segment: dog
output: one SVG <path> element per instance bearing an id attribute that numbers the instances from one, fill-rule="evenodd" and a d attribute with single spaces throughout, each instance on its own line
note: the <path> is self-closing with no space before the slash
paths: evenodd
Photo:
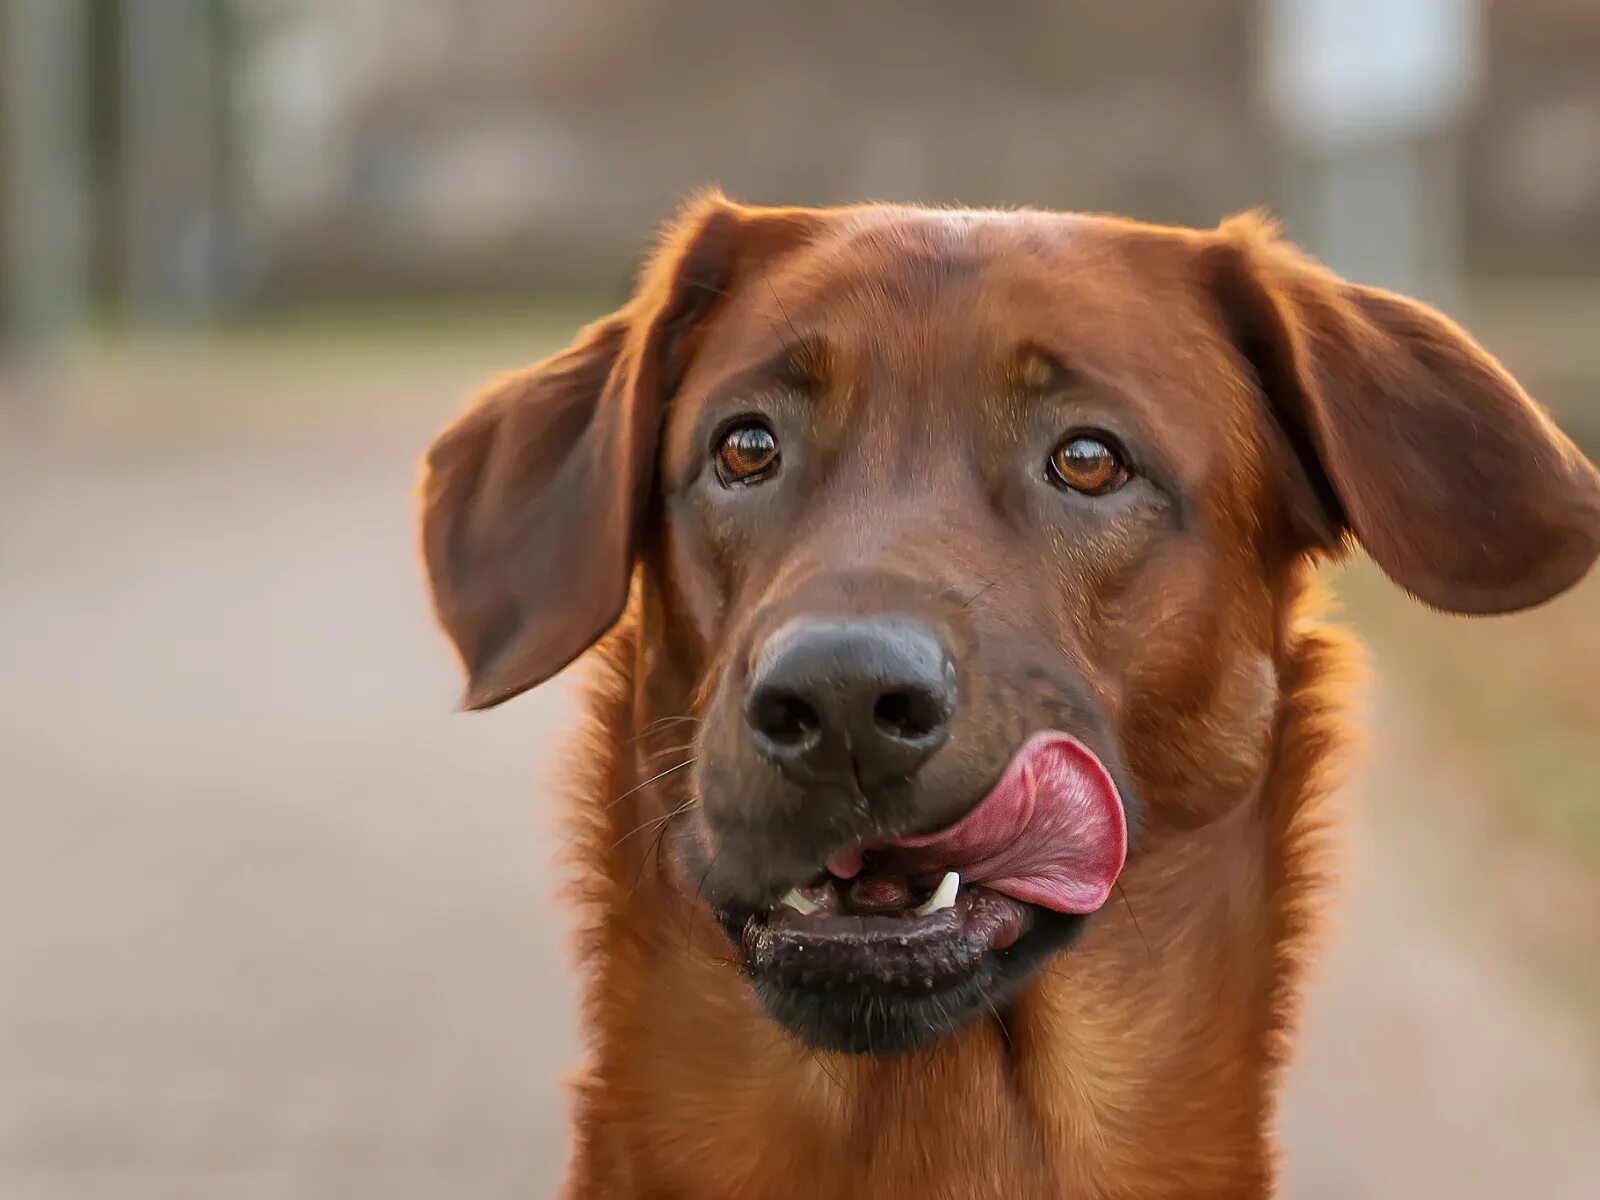
<path id="1" fill-rule="evenodd" d="M 1484 615 L 1535 606 L 1578 582 L 1600 552 L 1600 475 L 1490 355 L 1441 314 L 1397 294 L 1345 282 L 1301 254 L 1257 213 L 1200 232 L 1090 215 L 863 205 L 830 209 L 751 207 L 704 193 L 671 223 L 631 299 L 549 360 L 493 382 L 428 450 L 421 489 L 421 546 L 438 620 L 464 664 L 467 709 L 494 706 L 553 676 L 587 650 L 588 724 L 572 818 L 591 1062 L 575 1085 L 576 1135 L 567 1194 L 582 1198 L 1256 1197 L 1274 1191 L 1273 1112 L 1330 872 L 1327 804 L 1347 741 L 1351 647 L 1319 622 L 1315 567 L 1358 546 L 1402 589 L 1443 612 Z"/>

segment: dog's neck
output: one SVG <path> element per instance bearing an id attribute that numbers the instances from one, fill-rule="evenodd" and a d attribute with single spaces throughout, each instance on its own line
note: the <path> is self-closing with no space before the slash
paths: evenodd
<path id="1" fill-rule="evenodd" d="M 1112 901 L 1009 1009 L 926 1050 L 885 1058 L 836 1056 L 803 1048 L 761 1013 L 720 927 L 671 877 L 647 824 L 671 806 L 643 782 L 661 768 L 637 762 L 638 626 L 630 619 L 596 653 L 590 705 L 592 744 L 576 818 L 591 1065 L 578 1087 L 573 1197 L 859 1197 L 1261 1196 L 1272 1192 L 1274 1094 L 1296 1021 L 1300 979 L 1324 874 L 1323 805 L 1345 726 L 1331 681 L 1342 673 L 1344 642 L 1329 632 L 1306 626 L 1284 639 L 1274 755 L 1267 776 L 1226 816 L 1133 856 Z"/>

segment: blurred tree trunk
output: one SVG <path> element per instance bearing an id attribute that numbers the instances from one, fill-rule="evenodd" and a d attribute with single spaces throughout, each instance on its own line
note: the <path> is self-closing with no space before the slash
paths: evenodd
<path id="1" fill-rule="evenodd" d="M 223 0 L 121 0 L 123 46 L 121 107 L 123 243 L 122 281 L 126 302 L 137 311 L 178 316 L 202 315 L 215 307 L 225 290 L 227 229 L 225 184 L 227 112 L 224 70 L 227 8 Z"/>
<path id="2" fill-rule="evenodd" d="M 0 0 L 0 339 L 24 350 L 48 344 L 81 319 L 86 302 L 88 216 L 84 95 L 85 8 L 82 0 Z"/>
<path id="3" fill-rule="evenodd" d="M 122 0 L 88 0 L 87 67 L 86 93 L 90 220 L 88 255 L 89 289 L 97 302 L 114 306 L 122 294 L 123 247 L 122 148 Z"/>

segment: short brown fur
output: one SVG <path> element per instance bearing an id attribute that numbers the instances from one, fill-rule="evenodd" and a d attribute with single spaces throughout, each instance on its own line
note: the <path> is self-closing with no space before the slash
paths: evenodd
<path id="1" fill-rule="evenodd" d="M 442 623 L 463 654 L 470 707 L 496 703 L 552 674 L 604 633 L 587 662 L 589 727 L 576 764 L 573 851 L 592 1060 L 577 1086 L 573 1198 L 1258 1197 L 1272 1192 L 1274 1096 L 1296 1032 L 1299 994 L 1331 872 L 1328 801 L 1347 742 L 1351 647 L 1319 623 L 1315 563 L 1358 541 L 1397 582 L 1434 606 L 1466 612 L 1506 611 L 1544 600 L 1579 579 L 1600 547 L 1600 479 L 1491 358 L 1446 320 L 1411 301 L 1347 284 L 1300 257 L 1256 217 L 1209 232 L 1164 230 L 1110 219 L 892 209 L 750 209 L 709 195 L 689 207 L 627 308 L 588 329 L 571 350 L 498 386 L 437 443 L 424 489 L 424 547 Z M 771 616 L 845 560 L 904 579 L 934 577 L 966 598 L 953 621 L 1014 620 L 1042 604 L 1050 642 L 1107 720 L 1142 811 L 1119 893 L 1007 1006 L 927 1047 L 896 1055 L 842 1055 L 810 1049 L 763 1013 L 705 900 L 785 888 L 782 838 L 738 872 L 728 822 L 763 818 L 684 754 L 733 761 L 724 694 Z M 1072 370 L 1105 384 L 1151 426 L 1173 492 L 1075 538 L 1045 537 L 1058 556 L 1007 555 L 1000 526 L 969 518 L 954 465 L 938 471 L 903 512 L 882 480 L 946 447 L 939 429 L 987 431 L 1020 402 L 949 346 L 1015 332 L 1023 390 L 1047 384 L 1030 321 L 1039 309 L 1071 311 Z M 857 475 L 837 465 L 775 548 L 696 497 L 694 406 L 763 344 L 814 353 L 827 404 L 875 391 L 874 406 L 808 417 L 817 440 L 869 457 Z M 973 716 L 947 820 L 1028 731 Z M 1002 666 L 978 711 L 1055 712 Z M 1071 285 L 1009 267 L 1061 253 L 1082 273 Z M 868 355 L 825 321 L 848 308 L 851 327 L 888 330 Z M 864 504 L 881 516 L 867 526 L 848 515 Z"/>

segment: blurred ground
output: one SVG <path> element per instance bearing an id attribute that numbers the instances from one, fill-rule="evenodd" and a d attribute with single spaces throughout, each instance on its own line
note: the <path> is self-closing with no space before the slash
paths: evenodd
<path id="1" fill-rule="evenodd" d="M 537 355 L 494 326 L 427 341 L 376 330 L 369 339 L 231 341 L 224 349 L 148 342 L 87 356 L 48 382 L 5 381 L 0 422 L 0 1195 L 10 1198 L 550 1196 L 566 1144 L 559 1077 L 577 1058 L 561 911 L 552 907 L 547 766 L 571 712 L 561 684 L 490 715 L 453 716 L 454 670 L 428 623 L 412 559 L 408 504 L 415 454 L 469 386 L 491 370 Z M 1517 924 L 1491 918 L 1497 891 L 1540 892 L 1540 872 L 1497 848 L 1520 845 L 1471 798 L 1516 775 L 1441 739 L 1427 672 L 1393 673 L 1385 650 L 1375 746 L 1352 798 L 1352 858 L 1335 946 L 1320 974 L 1284 1122 L 1290 1198 L 1588 1196 L 1600 1171 L 1600 1104 L 1594 1015 L 1528 954 Z M 1358 615 L 1380 638 L 1411 637 L 1392 596 L 1357 580 Z M 1600 596 L 1594 580 L 1548 620 L 1577 628 Z M 1439 654 L 1469 658 L 1475 635 L 1458 634 Z"/>

